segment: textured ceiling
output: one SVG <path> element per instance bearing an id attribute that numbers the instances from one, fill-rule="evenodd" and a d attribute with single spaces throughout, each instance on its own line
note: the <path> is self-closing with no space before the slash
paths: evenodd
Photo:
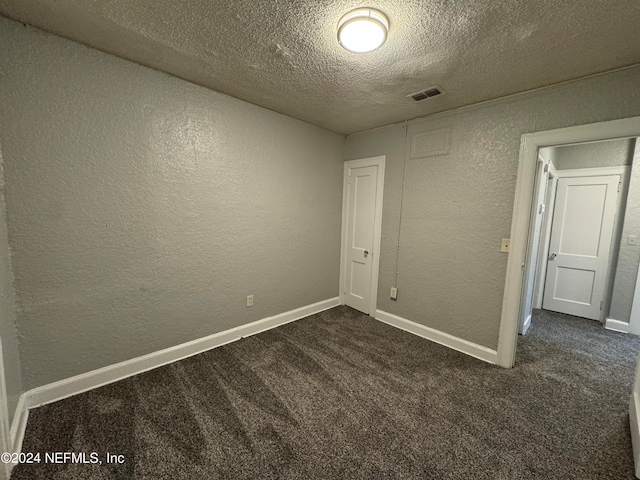
<path id="1" fill-rule="evenodd" d="M 321 0 L 0 0 L 0 14 L 267 108 L 298 118 L 340 133 L 351 133 L 638 63 L 640 63 L 640 2 L 633 0 L 386 0 L 368 2 Z M 340 47 L 336 40 L 336 27 L 341 15 L 358 6 L 374 6 L 387 14 L 391 24 L 388 42 L 372 54 L 353 55 Z M 438 84 L 447 94 L 415 105 L 404 95 Z"/>

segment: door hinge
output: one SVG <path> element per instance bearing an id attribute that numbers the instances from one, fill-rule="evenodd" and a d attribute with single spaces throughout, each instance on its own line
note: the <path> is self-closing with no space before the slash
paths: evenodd
<path id="1" fill-rule="evenodd" d="M 601 300 L 600 305 L 600 309 L 602 312 L 603 306 L 603 300 Z"/>
<path id="2" fill-rule="evenodd" d="M 621 183 L 620 181 L 618 185 L 618 190 L 616 191 L 620 192 L 621 190 Z"/>

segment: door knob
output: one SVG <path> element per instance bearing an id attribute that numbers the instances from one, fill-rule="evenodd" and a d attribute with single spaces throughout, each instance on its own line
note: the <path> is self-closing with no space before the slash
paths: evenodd
<path id="1" fill-rule="evenodd" d="M 548 258 L 549 261 L 553 261 L 556 257 L 557 255 L 555 252 L 551 254 Z"/>
<path id="2" fill-rule="evenodd" d="M 364 257 L 367 258 L 369 254 L 369 251 L 368 250 L 364 250 Z"/>

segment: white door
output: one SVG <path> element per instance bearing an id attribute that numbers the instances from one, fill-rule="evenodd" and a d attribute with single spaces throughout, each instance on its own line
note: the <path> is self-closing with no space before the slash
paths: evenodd
<path id="1" fill-rule="evenodd" d="M 378 258 L 376 249 L 379 244 L 379 223 L 382 189 L 378 178 L 381 174 L 380 165 L 366 165 L 367 161 L 354 161 L 346 163 L 345 180 L 345 236 L 344 287 L 344 304 L 370 315 L 374 287 L 377 283 L 377 267 L 374 272 L 374 261 Z"/>
<path id="2" fill-rule="evenodd" d="M 536 201 L 534 202 L 533 223 L 533 233 L 529 240 L 528 251 L 528 263 L 525 270 L 523 291 L 524 293 L 524 305 L 521 313 L 518 333 L 524 335 L 527 331 L 531 323 L 532 310 L 536 270 L 541 241 L 541 232 L 545 215 L 545 209 L 547 188 L 549 175 L 549 162 L 540 157 L 541 161 L 538 169 Z"/>
<path id="3" fill-rule="evenodd" d="M 600 320 L 605 285 L 620 181 L 620 175 L 560 178 L 558 181 L 543 302 L 544 309 L 596 320 Z"/>

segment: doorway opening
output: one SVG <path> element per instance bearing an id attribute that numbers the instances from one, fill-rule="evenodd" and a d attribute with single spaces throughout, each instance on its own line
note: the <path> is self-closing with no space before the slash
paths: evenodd
<path id="1" fill-rule="evenodd" d="M 545 147 L 555 147 L 563 145 L 572 145 L 605 140 L 624 139 L 640 137 L 640 117 L 630 118 L 527 134 L 522 136 L 510 237 L 511 241 L 505 283 L 498 350 L 498 365 L 508 368 L 514 367 L 518 333 L 521 322 L 522 303 L 526 300 L 525 279 L 531 276 L 531 271 L 525 268 L 530 262 L 531 224 L 537 207 L 536 174 L 539 170 L 539 150 Z M 635 301 L 631 309 L 640 311 L 640 302 Z"/>
<path id="2" fill-rule="evenodd" d="M 629 194 L 633 202 L 640 198 L 640 175 L 631 175 L 634 162 L 640 163 L 640 146 L 634 137 L 543 147 L 538 150 L 538 166 L 536 172 L 532 214 L 530 223 L 522 302 L 520 306 L 518 333 L 526 334 L 536 309 L 597 321 L 610 328 L 620 330 L 622 325 L 629 324 L 639 257 L 635 239 L 640 232 L 640 217 L 634 208 L 626 208 Z M 633 278 L 628 274 L 634 269 Z"/>
<path id="3" fill-rule="evenodd" d="M 536 212 L 539 207 L 538 199 L 540 183 L 536 183 L 536 177 L 539 170 L 539 155 L 543 148 L 565 145 L 573 145 L 606 140 L 635 138 L 634 156 L 629 177 L 630 184 L 640 172 L 640 117 L 623 119 L 522 135 L 511 229 L 511 241 L 507 267 L 498 350 L 498 365 L 508 368 L 514 367 L 518 335 L 524 303 L 527 299 L 527 281 L 531 276 L 531 254 L 534 250 L 532 244 Z M 637 368 L 629 410 L 630 426 L 636 470 L 636 474 L 640 479 L 640 364 Z M 623 260 L 617 267 L 616 276 L 625 269 L 619 266 L 631 267 L 635 274 L 629 274 L 634 285 L 630 316 L 626 327 L 628 332 L 640 334 L 640 284 L 637 265 Z M 623 257 L 622 246 L 635 243 L 634 233 L 624 233 L 626 216 L 640 219 L 640 199 L 631 198 L 632 191 L 629 187 L 622 228 L 621 241 L 618 247 L 618 261 Z M 607 311 L 610 316 L 604 320 L 609 328 L 620 327 L 611 316 L 615 311 L 609 307 Z"/>

